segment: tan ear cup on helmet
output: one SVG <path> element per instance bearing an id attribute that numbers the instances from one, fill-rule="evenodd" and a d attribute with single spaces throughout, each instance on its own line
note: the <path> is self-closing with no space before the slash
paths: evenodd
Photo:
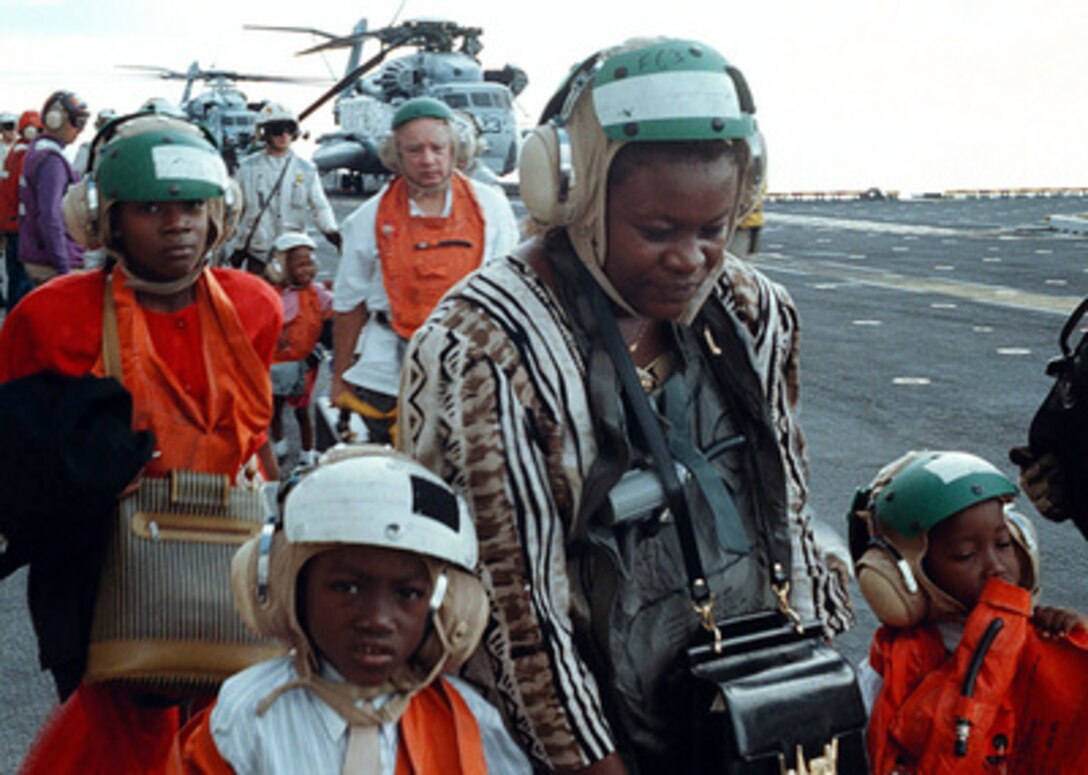
<path id="1" fill-rule="evenodd" d="M 448 579 L 448 587 L 436 616 L 435 627 L 438 633 L 432 633 L 421 646 L 417 654 L 417 660 L 429 669 L 445 654 L 444 672 L 453 671 L 462 665 L 475 650 L 483 634 L 487 620 L 489 604 L 482 584 L 473 574 L 447 565 L 444 570 Z"/>
<path id="2" fill-rule="evenodd" d="M 258 576 L 258 562 L 260 558 L 260 536 L 250 539 L 236 551 L 231 563 L 231 586 L 236 607 L 244 623 L 256 634 L 287 641 L 291 638 L 291 613 L 288 607 L 293 599 L 293 590 L 284 590 L 277 588 L 285 583 L 286 574 L 272 572 L 275 558 L 286 550 L 286 540 L 282 531 L 277 530 L 271 540 L 271 546 L 267 559 L 268 571 L 266 588 L 262 590 Z"/>
<path id="3" fill-rule="evenodd" d="M 874 615 L 884 624 L 896 627 L 908 627 L 921 622 L 926 615 L 929 607 L 928 597 L 903 561 L 897 561 L 887 549 L 875 544 L 869 548 L 855 564 L 855 570 L 859 586 Z"/>
<path id="4" fill-rule="evenodd" d="M 286 282 L 286 254 L 282 251 L 274 250 L 264 269 L 263 275 L 270 283 L 278 285 Z"/>
<path id="5" fill-rule="evenodd" d="M 219 199 L 208 200 L 209 206 L 218 201 L 223 204 L 216 206 L 222 208 L 221 214 L 219 211 L 210 212 L 209 217 L 218 230 L 215 240 L 215 246 L 217 247 L 225 243 L 234 233 L 241 218 L 244 204 L 243 192 L 239 183 L 233 178 L 228 178 L 223 197 Z"/>
<path id="6" fill-rule="evenodd" d="M 1006 504 L 1004 511 L 1005 522 L 1008 527 L 1016 545 L 1021 565 L 1021 575 L 1020 584 L 1031 591 L 1033 598 L 1037 598 L 1040 592 L 1040 561 L 1037 532 L 1034 525 L 1028 517 Z"/>
<path id="7" fill-rule="evenodd" d="M 85 179 L 68 188 L 62 200 L 62 213 L 66 229 L 73 239 L 87 249 L 95 249 L 101 246 L 97 232 L 97 202 L 89 202 L 89 189 L 93 189 L 94 183 Z"/>
<path id="8" fill-rule="evenodd" d="M 520 197 L 533 219 L 550 227 L 568 226 L 571 216 L 570 195 L 573 184 L 570 171 L 570 150 L 569 143 L 552 124 L 545 124 L 535 128 L 525 139 L 520 152 L 519 165 Z"/>

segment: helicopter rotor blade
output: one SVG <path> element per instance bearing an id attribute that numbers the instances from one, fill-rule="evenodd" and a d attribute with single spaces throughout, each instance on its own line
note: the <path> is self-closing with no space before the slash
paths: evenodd
<path id="1" fill-rule="evenodd" d="M 182 72 L 163 67 L 140 65 L 117 65 L 118 68 L 132 70 L 144 73 L 151 77 L 166 79 L 194 81 L 214 81 L 218 80 L 275 83 L 322 84 L 329 83 L 331 79 L 326 77 L 306 76 L 294 76 L 245 73 L 227 70 L 190 68 L 189 72 Z"/>
<path id="2" fill-rule="evenodd" d="M 325 77 L 297 76 L 266 75 L 256 74 L 232 73 L 224 73 L 220 76 L 229 80 L 271 83 L 326 84 L 332 79 Z"/>
<path id="3" fill-rule="evenodd" d="M 344 76 L 324 93 L 313 103 L 299 114 L 299 122 L 304 120 L 337 94 L 369 70 L 381 63 L 387 55 L 396 46 L 385 46 L 379 52 Z"/>
<path id="4" fill-rule="evenodd" d="M 338 48 L 348 48 L 367 38 L 376 38 L 381 39 L 378 31 L 368 31 L 342 37 L 335 37 L 325 42 L 317 44 L 309 48 L 296 52 L 296 56 L 301 56 Z"/>
<path id="5" fill-rule="evenodd" d="M 152 77 L 158 77 L 164 79 L 187 79 L 187 74 L 164 67 L 141 65 L 128 65 L 122 64 L 115 67 L 142 72 Z"/>
<path id="6" fill-rule="evenodd" d="M 330 39 L 334 39 L 340 36 L 325 31 L 310 27 L 292 26 L 262 25 L 244 24 L 242 29 L 264 31 L 295 32 L 312 34 Z"/>

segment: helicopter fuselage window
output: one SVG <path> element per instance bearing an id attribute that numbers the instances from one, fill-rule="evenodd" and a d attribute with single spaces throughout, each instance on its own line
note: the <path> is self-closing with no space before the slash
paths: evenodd
<path id="1" fill-rule="evenodd" d="M 452 108 L 457 109 L 462 109 L 468 106 L 468 98 L 462 94 L 446 94 L 443 98 L 446 103 Z"/>
<path id="2" fill-rule="evenodd" d="M 490 107 L 493 103 L 490 93 L 474 93 L 471 95 L 472 105 L 479 107 Z"/>

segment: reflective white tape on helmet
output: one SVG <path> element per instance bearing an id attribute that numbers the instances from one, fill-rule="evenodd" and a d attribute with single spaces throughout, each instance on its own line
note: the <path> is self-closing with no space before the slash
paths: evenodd
<path id="1" fill-rule="evenodd" d="M 151 150 L 155 178 L 162 180 L 194 180 L 211 183 L 222 187 L 226 186 L 226 177 L 225 168 L 221 159 L 218 155 L 203 149 L 176 145 L 156 145 Z"/>
<path id="2" fill-rule="evenodd" d="M 602 126 L 606 127 L 633 122 L 718 116 L 728 119 L 739 119 L 743 115 L 732 79 L 724 72 L 688 71 L 681 76 L 674 72 L 664 72 L 616 80 L 595 86 L 592 93 L 596 113 Z"/>

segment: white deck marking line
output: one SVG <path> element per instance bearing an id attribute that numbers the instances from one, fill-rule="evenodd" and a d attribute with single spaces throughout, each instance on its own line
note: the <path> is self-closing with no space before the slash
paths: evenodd
<path id="1" fill-rule="evenodd" d="M 766 217 L 767 221 L 817 227 L 833 227 L 837 229 L 906 235 L 931 236 L 983 236 L 983 232 L 978 230 L 954 229 L 913 224 L 888 223 L 876 221 L 781 213 L 768 213 Z"/>
<path id="2" fill-rule="evenodd" d="M 914 277 L 869 267 L 812 259 L 801 260 L 779 254 L 772 260 L 762 260 L 758 255 L 752 259 L 757 266 L 768 271 L 781 271 L 792 274 L 818 275 L 868 286 L 911 293 L 930 293 L 1000 307 L 1044 312 L 1068 317 L 1081 300 L 1080 296 L 1051 295 L 1019 290 L 1007 287 L 928 277 Z"/>

